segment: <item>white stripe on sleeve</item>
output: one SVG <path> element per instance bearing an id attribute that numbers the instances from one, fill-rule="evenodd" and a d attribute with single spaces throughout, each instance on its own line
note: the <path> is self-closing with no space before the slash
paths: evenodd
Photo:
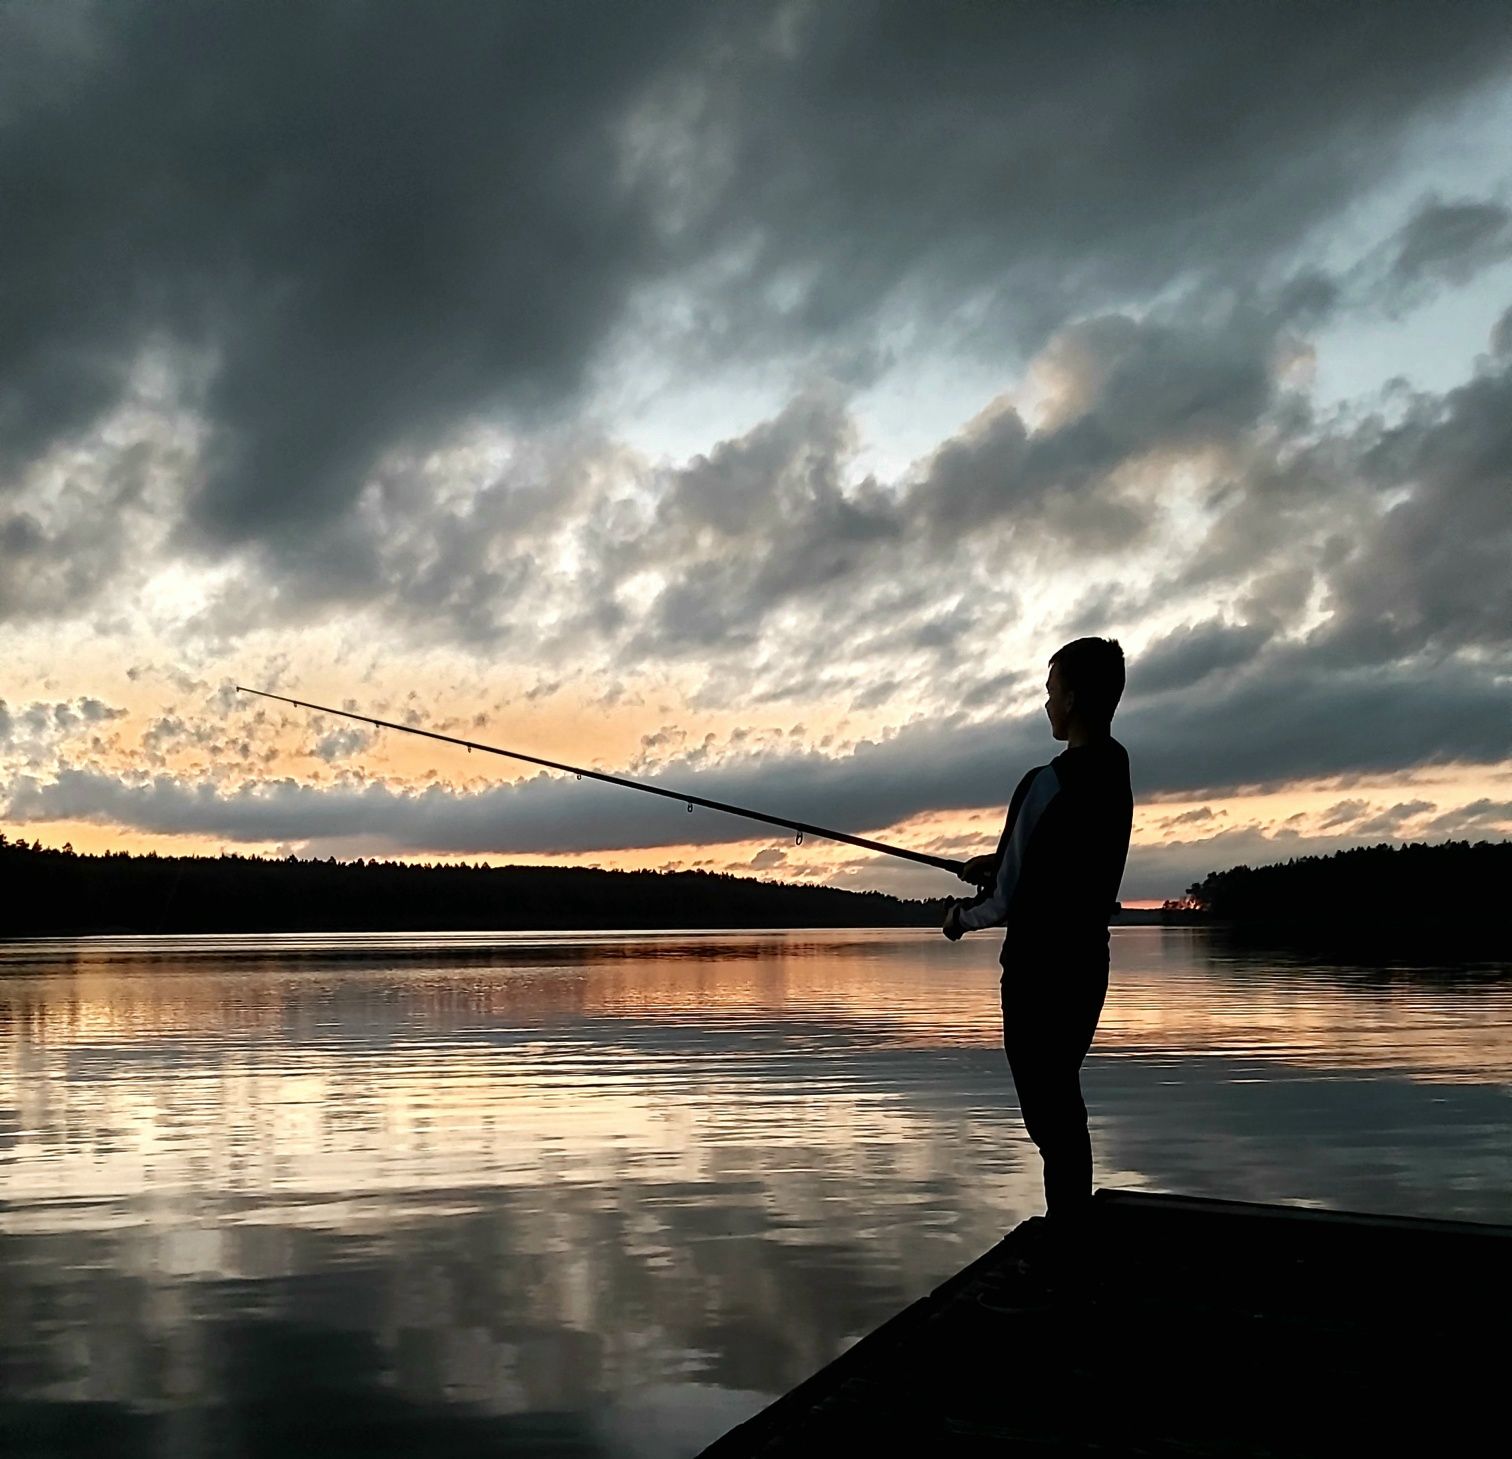
<path id="1" fill-rule="evenodd" d="M 990 896 L 973 907 L 964 907 L 959 914 L 959 925 L 965 930 L 978 930 L 1004 923 L 1021 875 L 1025 853 L 1040 817 L 1061 788 L 1054 766 L 1047 764 L 1039 769 L 1023 801 L 1011 836 L 1002 858 L 996 883 Z"/>

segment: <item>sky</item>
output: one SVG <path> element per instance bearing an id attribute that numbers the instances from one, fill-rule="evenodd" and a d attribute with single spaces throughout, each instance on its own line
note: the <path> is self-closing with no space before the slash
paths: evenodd
<path id="1" fill-rule="evenodd" d="M 1130 751 L 1138 807 L 1124 899 L 1174 897 L 1209 871 L 1378 842 L 1501 839 L 1512 833 L 1512 9 L 1501 3 L 1308 5 L 871 3 L 209 4 L 0 3 L 0 829 L 50 846 L 708 869 L 930 897 L 962 890 L 942 873 L 635 794 L 236 694 L 239 683 L 594 767 L 955 858 L 992 847 L 1018 777 L 1057 753 L 1042 707 L 1048 655 L 1081 634 L 1118 637 L 1130 668 L 1114 731 Z"/>

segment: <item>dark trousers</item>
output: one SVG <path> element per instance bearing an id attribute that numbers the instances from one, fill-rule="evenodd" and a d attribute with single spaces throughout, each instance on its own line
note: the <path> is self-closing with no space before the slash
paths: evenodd
<path id="1" fill-rule="evenodd" d="M 1002 987 L 1004 1045 L 1027 1132 L 1042 1156 L 1048 1217 L 1052 1226 L 1063 1230 L 1081 1224 L 1092 1194 L 1093 1163 L 1086 1108 L 1080 1085 L 1080 1068 L 1092 1043 L 1107 991 L 1107 963 L 1076 969 L 1053 962 L 1005 969 Z"/>

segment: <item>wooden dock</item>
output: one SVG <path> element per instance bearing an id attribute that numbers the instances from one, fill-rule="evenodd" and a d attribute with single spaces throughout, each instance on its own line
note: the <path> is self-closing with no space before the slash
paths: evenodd
<path id="1" fill-rule="evenodd" d="M 860 1453 L 953 1456 L 1088 1454 L 1181 1456 L 1440 1455 L 1492 1452 L 1505 1442 L 1509 1312 L 1512 1308 L 1512 1227 L 1367 1215 L 1101 1190 L 1095 1198 L 1091 1253 L 1075 1282 L 1044 1287 L 1017 1265 L 1043 1241 L 1043 1221 L 1031 1221 L 777 1401 L 706 1448 L 703 1459 Z"/>

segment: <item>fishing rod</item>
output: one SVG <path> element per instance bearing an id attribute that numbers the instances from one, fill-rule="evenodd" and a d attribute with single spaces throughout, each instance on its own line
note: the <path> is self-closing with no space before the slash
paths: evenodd
<path id="1" fill-rule="evenodd" d="M 236 691 L 264 697 L 312 711 L 334 715 L 390 729 L 520 761 L 649 793 L 685 803 L 689 812 L 699 806 L 794 831 L 800 845 L 805 835 L 812 835 L 946 871 L 964 879 L 964 863 L 902 848 L 805 822 L 796 821 L 691 794 L 683 793 L 634 780 L 427 730 L 237 685 Z"/>

